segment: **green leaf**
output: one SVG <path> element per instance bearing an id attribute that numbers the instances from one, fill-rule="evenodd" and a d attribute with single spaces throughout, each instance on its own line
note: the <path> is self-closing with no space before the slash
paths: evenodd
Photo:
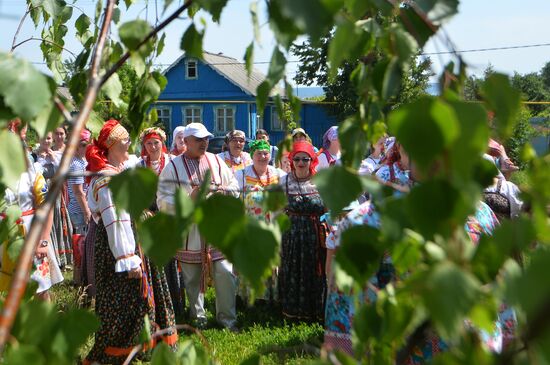
<path id="1" fill-rule="evenodd" d="M 494 231 L 492 236 L 483 236 L 479 242 L 473 257 L 472 262 L 473 271 L 483 282 L 488 283 L 494 280 L 506 260 L 511 257 L 516 257 L 535 240 L 536 234 L 532 221 L 523 217 L 518 219 L 505 221 Z"/>
<path id="2" fill-rule="evenodd" d="M 203 217 L 199 224 L 199 228 L 201 233 L 209 243 L 213 244 L 220 249 L 224 250 L 227 244 L 234 234 L 240 231 L 245 223 L 245 209 L 242 201 L 234 197 L 217 194 L 215 194 L 200 204 L 200 208 L 203 212 Z"/>
<path id="3" fill-rule="evenodd" d="M 120 21 L 121 15 L 121 11 L 119 7 L 117 6 L 113 9 L 112 20 L 114 23 L 114 24 L 118 25 Z"/>
<path id="4" fill-rule="evenodd" d="M 278 47 L 275 47 L 272 54 L 269 67 L 268 72 L 267 78 L 272 85 L 276 85 L 281 78 L 283 78 L 286 64 L 286 59 Z"/>
<path id="5" fill-rule="evenodd" d="M 338 70 L 343 61 L 347 59 L 350 51 L 355 45 L 359 37 L 357 36 L 355 24 L 348 19 L 344 19 L 337 27 L 333 38 L 329 44 L 328 48 L 329 74 L 329 79 L 334 80 L 338 72 Z"/>
<path id="6" fill-rule="evenodd" d="M 257 88 L 257 97 L 256 95 L 257 108 L 258 112 L 263 116 L 264 110 L 267 103 L 267 100 L 269 96 L 269 94 L 272 88 L 272 84 L 267 80 L 264 80 Z"/>
<path id="7" fill-rule="evenodd" d="M 428 239 L 432 238 L 435 233 L 439 234 L 445 237 L 449 237 L 456 226 L 465 221 L 466 216 L 472 209 L 461 201 L 461 196 L 459 191 L 447 180 L 439 179 L 424 182 L 415 186 L 406 197 L 406 208 L 412 223 L 418 232 Z"/>
<path id="8" fill-rule="evenodd" d="M 92 334 L 99 328 L 100 322 L 94 313 L 83 309 L 72 309 L 66 313 L 62 314 L 58 321 L 60 326 L 58 334 L 63 336 L 67 347 L 67 350 L 58 354 L 63 357 L 74 358 L 78 353 L 81 348 Z"/>
<path id="9" fill-rule="evenodd" d="M 275 212 L 280 211 L 285 207 L 287 203 L 287 199 L 282 187 L 278 185 L 270 185 L 264 190 L 264 194 L 262 202 L 263 210 Z"/>
<path id="10" fill-rule="evenodd" d="M 429 97 L 423 97 L 410 104 L 404 106 L 396 110 L 390 114 L 388 123 L 390 132 L 396 137 L 410 156 L 411 160 L 415 161 L 422 170 L 424 171 L 455 141 L 459 134 L 459 125 L 453 110 L 447 105 L 437 99 Z M 419 143 L 419 141 L 429 141 L 429 143 Z"/>
<path id="11" fill-rule="evenodd" d="M 115 105 L 116 107 L 120 107 L 123 103 L 123 100 L 121 99 L 122 85 L 119 77 L 117 73 L 113 73 L 107 80 L 103 86 L 102 90 L 109 98 Z"/>
<path id="12" fill-rule="evenodd" d="M 91 21 L 89 17 L 85 14 L 83 14 L 79 16 L 75 22 L 75 27 L 77 31 L 77 36 L 78 36 L 82 37 L 86 31 L 88 31 Z"/>
<path id="13" fill-rule="evenodd" d="M 415 3 L 422 12 L 424 12 L 428 19 L 434 23 L 439 25 L 450 18 L 458 13 L 459 0 L 416 0 Z"/>
<path id="14" fill-rule="evenodd" d="M 547 270 L 550 266 L 550 253 L 546 247 L 541 247 L 531 252 L 529 264 L 519 276 L 513 277 L 507 280 L 506 291 L 506 296 L 510 304 L 522 309 L 526 315 L 528 323 L 535 319 L 543 311 L 547 313 L 545 309 L 550 295 L 550 277 Z"/>
<path id="15" fill-rule="evenodd" d="M 151 169 L 140 167 L 126 170 L 112 177 L 109 183 L 109 188 L 112 193 L 115 206 L 119 209 L 127 211 L 132 217 L 136 218 L 140 216 L 144 209 L 148 208 L 154 201 L 156 196 L 158 177 Z M 139 196 L 139 200 L 135 198 Z"/>
<path id="16" fill-rule="evenodd" d="M 39 72 L 28 62 L 24 60 L 19 60 L 8 54 L 0 53 L 0 93 L 4 98 L 4 104 L 12 109 L 12 111 L 26 121 L 31 120 L 42 111 L 51 100 L 52 95 L 49 86 L 48 80 L 46 76 Z M 28 99 L 31 94 L 32 98 Z"/>
<path id="17" fill-rule="evenodd" d="M 212 16 L 213 21 L 219 23 L 221 13 L 224 7 L 226 6 L 227 0 L 198 0 L 198 4 L 204 9 L 209 12 Z"/>
<path id="18" fill-rule="evenodd" d="M 130 56 L 130 63 L 135 71 L 138 78 L 141 78 L 144 73 L 145 73 L 146 67 L 145 61 L 142 56 L 136 53 L 135 53 Z"/>
<path id="19" fill-rule="evenodd" d="M 160 365 L 177 364 L 177 359 L 176 354 L 172 351 L 166 343 L 162 342 L 158 345 L 157 345 L 153 352 L 151 360 L 151 365 Z"/>
<path id="20" fill-rule="evenodd" d="M 50 17 L 55 19 L 56 18 L 61 14 L 66 5 L 65 1 L 59 0 L 44 0 L 42 3 L 43 8 L 46 15 L 47 13 L 48 17 Z"/>
<path id="21" fill-rule="evenodd" d="M 29 123 L 37 133 L 39 137 L 45 136 L 48 132 L 53 131 L 56 127 L 60 125 L 64 119 L 63 115 L 61 113 L 54 103 L 50 103 L 52 104 L 47 105 L 42 112 L 40 112 L 34 120 Z"/>
<path id="22" fill-rule="evenodd" d="M 18 182 L 21 178 L 21 174 L 26 171 L 27 167 L 26 166 L 27 161 L 23 149 L 22 142 L 19 136 L 4 129 L 5 130 L 0 130 L 0 154 L 5 157 L 0 160 L 1 182 L 13 191 L 17 191 Z"/>
<path id="23" fill-rule="evenodd" d="M 332 24 L 334 12 L 334 7 L 327 7 L 328 2 L 317 0 L 305 0 L 301 1 L 287 0 L 279 0 L 280 10 L 283 15 L 293 20 L 297 28 L 310 35 L 314 42 L 327 33 Z M 341 3 L 340 0 L 334 3 Z"/>
<path id="24" fill-rule="evenodd" d="M 276 265 L 279 250 L 280 234 L 274 227 L 252 217 L 248 217 L 241 233 L 232 236 L 233 238 L 226 249 L 221 249 L 227 259 L 235 265 L 237 271 L 242 275 L 250 282 L 258 294 L 263 286 L 263 279 L 270 275 L 272 267 Z"/>
<path id="25" fill-rule="evenodd" d="M 252 41 L 249 46 L 246 49 L 244 57 L 246 70 L 247 70 L 247 75 L 249 78 L 253 70 L 254 56 L 254 44 Z"/>
<path id="26" fill-rule="evenodd" d="M 267 4 L 269 19 L 269 25 L 273 32 L 278 43 L 288 50 L 294 41 L 301 32 L 292 19 L 285 16 L 281 13 L 280 0 L 271 0 Z"/>
<path id="27" fill-rule="evenodd" d="M 360 225 L 354 226 L 346 230 L 342 234 L 342 243 L 336 253 L 336 260 L 344 271 L 355 279 L 356 282 L 361 285 L 365 284 L 374 273 L 378 270 L 382 256 L 387 248 L 385 243 L 381 239 L 380 230 L 369 226 Z"/>
<path id="28" fill-rule="evenodd" d="M 342 209 L 358 198 L 363 191 L 362 184 L 359 176 L 343 166 L 333 166 L 332 168 L 319 171 L 313 178 L 313 182 L 317 187 L 325 204 L 326 204 L 330 211 L 332 216 L 335 217 L 341 213 Z M 334 189 L 335 186 L 341 186 L 346 188 L 344 189 Z"/>
<path id="29" fill-rule="evenodd" d="M 432 268 L 430 272 L 425 275 L 422 285 L 422 298 L 427 309 L 439 334 L 446 338 L 455 338 L 463 324 L 463 320 L 466 314 L 470 312 L 480 294 L 480 283 L 469 273 L 463 270 L 452 263 L 444 261 Z"/>
<path id="30" fill-rule="evenodd" d="M 339 127 L 338 133 L 342 151 L 342 160 L 345 166 L 353 167 L 357 168 L 359 166 L 365 155 L 367 150 L 367 141 L 366 126 L 363 125 L 361 120 L 356 119 L 356 117 L 351 117 L 344 120 Z"/>
<path id="31" fill-rule="evenodd" d="M 504 140 L 509 139 L 518 120 L 517 116 L 520 110 L 521 95 L 519 91 L 513 88 L 507 75 L 495 73 L 489 76 L 483 84 L 481 90 L 484 99 L 489 109 L 495 112 L 496 127 L 500 137 Z"/>
<path id="32" fill-rule="evenodd" d="M 166 33 L 163 33 L 157 44 L 157 49 L 156 54 L 157 58 L 162 52 L 165 46 L 165 41 Z"/>
<path id="33" fill-rule="evenodd" d="M 480 104 L 456 101 L 449 101 L 448 105 L 452 107 L 460 125 L 460 133 L 453 145 L 452 150 L 451 159 L 453 170 L 462 176 L 467 177 L 472 173 L 472 169 L 480 159 L 482 154 L 486 151 L 489 137 L 489 129 L 486 120 L 486 113 L 484 109 Z"/>
<path id="34" fill-rule="evenodd" d="M 417 12 L 410 7 L 400 7 L 399 12 L 399 17 L 402 24 L 407 31 L 415 38 L 418 43 L 419 47 L 423 47 L 431 36 L 434 35 L 438 28 L 427 23 Z"/>
<path id="35" fill-rule="evenodd" d="M 158 266 L 163 267 L 175 255 L 176 251 L 183 246 L 185 235 L 192 222 L 191 219 L 183 220 L 171 215 L 162 212 L 158 212 L 152 217 L 146 220 L 138 226 L 138 236 L 141 246 L 148 257 Z"/>
<path id="36" fill-rule="evenodd" d="M 7 365 L 25 365 L 32 364 L 41 365 L 46 363 L 44 356 L 38 347 L 30 345 L 25 344 L 21 344 L 21 345 L 9 347 L 6 352 L 6 356 L 4 359 L 4 363 Z"/>
<path id="37" fill-rule="evenodd" d="M 204 32 L 198 32 L 193 22 L 187 29 L 183 36 L 181 40 L 180 48 L 185 52 L 187 57 L 195 57 L 201 59 L 203 58 L 203 47 L 202 47 Z"/>
<path id="38" fill-rule="evenodd" d="M 141 41 L 152 31 L 152 27 L 147 21 L 143 20 L 134 20 L 122 24 L 119 28 L 119 36 L 122 42 L 129 50 L 133 51 L 137 49 Z"/>
<path id="39" fill-rule="evenodd" d="M 260 27 L 258 19 L 258 1 L 254 2 L 250 2 L 250 11 L 254 37 L 256 42 L 259 43 L 261 42 L 260 31 Z"/>
<path id="40" fill-rule="evenodd" d="M 135 0 L 124 0 L 127 9 L 133 4 Z"/>

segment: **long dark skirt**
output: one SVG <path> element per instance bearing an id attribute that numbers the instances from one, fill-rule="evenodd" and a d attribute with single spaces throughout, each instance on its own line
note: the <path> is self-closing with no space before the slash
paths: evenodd
<path id="1" fill-rule="evenodd" d="M 281 261 L 279 273 L 279 295 L 284 315 L 293 318 L 317 321 L 323 321 L 324 315 L 324 307 L 326 292 L 326 282 L 325 267 L 326 251 L 324 244 L 326 236 L 321 234 L 319 227 L 319 215 L 315 214 L 321 206 L 317 199 L 306 200 L 297 204 L 293 204 L 292 197 L 289 197 L 289 207 L 295 209 L 287 212 L 291 221 L 291 227 L 283 236 L 282 240 Z"/>
<path id="2" fill-rule="evenodd" d="M 183 278 L 183 274 L 179 266 L 179 262 L 175 259 L 173 259 L 167 264 L 166 264 L 164 269 L 166 274 L 167 282 L 169 288 L 171 299 L 173 304 L 174 312 L 177 318 L 180 319 L 184 316 L 185 312 L 185 290 Z"/>
<path id="3" fill-rule="evenodd" d="M 144 316 L 148 315 L 151 326 L 151 333 L 161 329 L 175 326 L 174 314 L 164 271 L 159 269 L 146 258 L 142 257 L 147 275 L 147 280 L 152 289 L 154 296 L 154 303 L 153 307 L 142 293 L 142 280 L 128 278 L 128 272 L 114 273 L 115 259 L 109 247 L 107 233 L 102 222 L 98 222 L 96 229 L 95 259 L 96 303 L 95 310 L 101 322 L 100 328 L 95 335 L 95 343 L 86 360 L 90 362 L 117 364 L 123 363 L 133 347 L 139 343 L 138 337 L 144 326 Z M 177 341 L 177 333 L 175 329 L 172 333 L 162 339 L 175 349 Z M 147 360 L 151 351 L 141 352 L 138 358 Z M 135 254 L 139 254 L 137 247 Z"/>
<path id="4" fill-rule="evenodd" d="M 87 296 L 91 298 L 95 297 L 96 290 L 95 289 L 95 267 L 94 260 L 96 233 L 96 229 L 97 225 L 93 219 L 90 219 L 82 253 L 80 272 L 81 285 L 86 291 Z"/>

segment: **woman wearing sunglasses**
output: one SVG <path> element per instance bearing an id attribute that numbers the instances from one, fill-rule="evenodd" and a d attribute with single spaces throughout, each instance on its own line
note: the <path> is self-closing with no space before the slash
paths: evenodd
<path id="1" fill-rule="evenodd" d="M 285 210 L 291 222 L 290 229 L 284 233 L 282 240 L 281 261 L 279 275 L 279 295 L 284 316 L 295 318 L 303 320 L 322 321 L 324 309 L 324 299 L 326 288 L 324 262 L 326 256 L 325 241 L 327 232 L 320 219 L 326 210 L 316 187 L 311 180 L 314 174 L 318 161 L 314 148 L 308 141 L 295 142 L 289 157 L 292 171 L 281 179 L 281 184 L 287 196 L 288 204 Z"/>

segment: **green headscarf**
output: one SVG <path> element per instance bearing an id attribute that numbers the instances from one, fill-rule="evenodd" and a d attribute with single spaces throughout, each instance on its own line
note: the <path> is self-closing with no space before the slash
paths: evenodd
<path id="1" fill-rule="evenodd" d="M 264 140 L 254 140 L 249 143 L 250 154 L 253 158 L 255 151 L 259 150 L 263 150 L 270 151 L 271 147 L 269 143 Z"/>

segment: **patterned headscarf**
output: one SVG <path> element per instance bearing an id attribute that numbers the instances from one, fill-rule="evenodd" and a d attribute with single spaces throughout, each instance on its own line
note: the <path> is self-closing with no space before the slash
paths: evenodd
<path id="1" fill-rule="evenodd" d="M 94 172 L 101 171 L 107 164 L 107 155 L 108 149 L 112 147 L 115 143 L 129 138 L 129 135 L 126 129 L 117 121 L 113 119 L 106 122 L 102 128 L 97 139 L 94 139 L 91 144 L 87 146 L 86 153 L 86 159 L 88 162 L 87 171 Z"/>
<path id="2" fill-rule="evenodd" d="M 262 151 L 270 151 L 271 147 L 269 143 L 264 140 L 254 140 L 249 143 L 250 154 L 253 158 L 254 153 L 259 150 Z"/>
<path id="3" fill-rule="evenodd" d="M 313 175 L 316 173 L 316 167 L 318 164 L 318 158 L 316 153 L 312 144 L 306 141 L 294 142 L 292 150 L 289 154 L 289 157 L 291 168 L 294 172 L 295 168 L 293 163 L 293 159 L 296 154 L 300 152 L 303 152 L 309 155 L 312 159 L 310 163 L 309 170 L 310 174 Z"/>
<path id="4" fill-rule="evenodd" d="M 325 132 L 322 139 L 323 141 L 323 149 L 327 150 L 330 146 L 332 141 L 334 141 L 338 139 L 338 126 L 332 126 Z"/>
<path id="5" fill-rule="evenodd" d="M 245 139 L 245 134 L 243 131 L 239 130 L 232 130 L 226 134 L 226 138 L 227 142 L 231 141 L 233 139 L 239 137 L 243 137 L 241 138 Z"/>

